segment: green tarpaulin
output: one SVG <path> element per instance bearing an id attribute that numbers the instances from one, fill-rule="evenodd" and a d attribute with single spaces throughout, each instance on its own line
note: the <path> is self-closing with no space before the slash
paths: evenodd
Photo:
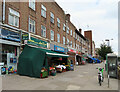
<path id="1" fill-rule="evenodd" d="M 41 69 L 43 66 L 47 68 L 48 70 L 48 66 L 47 57 L 67 57 L 70 55 L 61 54 L 50 50 L 38 48 L 27 46 L 29 45 L 25 45 L 25 46 L 20 56 L 19 57 L 18 68 L 17 72 L 19 73 L 17 74 L 24 75 L 32 77 L 40 77 Z"/>

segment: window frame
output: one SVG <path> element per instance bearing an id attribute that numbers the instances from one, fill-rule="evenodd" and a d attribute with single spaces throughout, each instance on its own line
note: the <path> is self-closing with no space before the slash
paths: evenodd
<path id="1" fill-rule="evenodd" d="M 69 27 L 67 25 L 67 34 L 69 34 Z"/>
<path id="2" fill-rule="evenodd" d="M 29 32 L 35 33 L 35 20 L 34 20 L 29 17 Z M 31 28 L 30 30 L 30 26 L 31 24 Z M 34 31 L 32 30 L 34 27 Z"/>
<path id="3" fill-rule="evenodd" d="M 19 20 L 20 16 L 19 12 L 16 11 L 11 8 L 9 8 L 8 19 L 8 24 L 16 27 L 19 27 Z M 14 17 L 13 18 L 13 20 L 12 22 L 10 16 Z M 17 22 L 17 26 L 16 24 L 16 20 L 18 20 Z"/>
<path id="4" fill-rule="evenodd" d="M 57 27 L 61 28 L 60 27 L 60 20 L 61 19 L 57 18 Z"/>
<path id="5" fill-rule="evenodd" d="M 63 31 L 65 31 L 66 25 L 65 27 L 65 23 L 63 23 Z"/>
<path id="6" fill-rule="evenodd" d="M 35 7 L 35 0 L 29 0 L 29 8 L 30 8 L 35 11 L 36 10 Z"/>
<path id="7" fill-rule="evenodd" d="M 63 35 L 63 43 L 65 46 L 65 37 Z"/>
<path id="8" fill-rule="evenodd" d="M 72 46 L 72 40 L 70 45 L 72 49 L 73 44 Z"/>
<path id="9" fill-rule="evenodd" d="M 50 22 L 54 24 L 54 16 L 53 12 L 50 12 Z M 53 16 L 52 17 L 52 15 L 53 15 Z"/>
<path id="10" fill-rule="evenodd" d="M 60 43 L 60 35 L 61 34 L 57 33 L 57 42 Z"/>
<path id="11" fill-rule="evenodd" d="M 41 35 L 42 37 L 46 37 L 46 26 L 42 25 L 41 26 Z M 44 26 L 44 30 L 43 28 Z M 44 35 L 44 33 L 45 33 L 45 34 Z"/>
<path id="12" fill-rule="evenodd" d="M 51 38 L 50 38 L 53 42 L 54 40 L 54 31 L 52 30 L 51 29 L 50 34 Z M 52 33 L 53 31 L 53 35 Z M 53 38 L 53 39 L 52 40 L 52 38 Z"/>
<path id="13" fill-rule="evenodd" d="M 46 7 L 42 4 L 41 5 L 41 16 L 45 18 L 46 18 L 46 11 L 47 11 Z M 44 14 L 43 15 L 43 13 L 44 13 Z"/>
<path id="14" fill-rule="evenodd" d="M 67 44 L 69 47 L 69 39 L 67 37 Z"/>
<path id="15" fill-rule="evenodd" d="M 70 34 L 72 37 L 72 30 L 71 28 Z"/>

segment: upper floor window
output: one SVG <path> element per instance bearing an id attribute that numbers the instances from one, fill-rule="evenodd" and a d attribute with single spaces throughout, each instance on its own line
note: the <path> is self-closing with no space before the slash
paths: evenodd
<path id="1" fill-rule="evenodd" d="M 31 32 L 35 33 L 35 21 L 33 19 L 29 18 L 29 32 Z"/>
<path id="2" fill-rule="evenodd" d="M 50 18 L 50 20 L 53 24 L 54 22 L 54 15 L 51 11 L 50 13 L 51 20 Z"/>
<path id="3" fill-rule="evenodd" d="M 73 48 L 75 48 L 75 43 L 73 43 Z"/>
<path id="4" fill-rule="evenodd" d="M 65 46 L 65 37 L 63 35 L 63 43 Z"/>
<path id="5" fill-rule="evenodd" d="M 51 30 L 51 40 L 54 40 L 54 32 L 55 31 Z"/>
<path id="6" fill-rule="evenodd" d="M 69 39 L 67 39 L 67 45 L 69 45 Z"/>
<path id="7" fill-rule="evenodd" d="M 72 40 L 70 46 L 71 44 L 71 49 L 72 47 Z"/>
<path id="8" fill-rule="evenodd" d="M 79 36 L 78 34 L 77 39 L 79 42 Z"/>
<path id="9" fill-rule="evenodd" d="M 41 26 L 41 36 L 46 37 L 46 27 L 42 25 Z"/>
<path id="10" fill-rule="evenodd" d="M 71 35 L 72 37 L 72 29 L 70 33 Z"/>
<path id="11" fill-rule="evenodd" d="M 60 42 L 60 34 L 57 34 L 57 42 L 61 43 Z"/>
<path id="12" fill-rule="evenodd" d="M 76 35 L 76 40 L 77 38 L 77 33 Z"/>
<path id="13" fill-rule="evenodd" d="M 57 26 L 60 27 L 60 20 L 61 19 L 57 18 Z"/>
<path id="14" fill-rule="evenodd" d="M 76 49 L 79 49 L 79 45 L 77 43 L 76 45 Z"/>
<path id="15" fill-rule="evenodd" d="M 63 31 L 65 31 L 65 24 L 63 22 Z"/>
<path id="16" fill-rule="evenodd" d="M 46 18 L 46 7 L 43 5 L 41 5 L 41 16 L 44 16 L 42 17 Z"/>
<path id="17" fill-rule="evenodd" d="M 75 32 L 73 32 L 73 36 L 75 39 Z"/>
<path id="18" fill-rule="evenodd" d="M 69 35 L 69 27 L 67 25 L 67 32 Z"/>
<path id="19" fill-rule="evenodd" d="M 35 0 L 29 0 L 29 7 L 34 10 L 35 10 Z"/>
<path id="20" fill-rule="evenodd" d="M 9 9 L 9 15 L 8 22 L 9 24 L 14 26 L 19 27 L 19 16 L 20 18 L 19 12 L 16 11 L 10 8 Z"/>

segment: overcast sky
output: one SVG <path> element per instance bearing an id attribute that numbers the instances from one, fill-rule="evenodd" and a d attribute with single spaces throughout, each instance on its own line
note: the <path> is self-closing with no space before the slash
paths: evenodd
<path id="1" fill-rule="evenodd" d="M 87 30 L 92 30 L 93 34 L 93 40 L 95 41 L 96 47 L 96 48 L 101 46 L 99 45 L 104 42 L 102 41 L 105 41 L 105 39 L 112 39 L 112 38 L 114 39 L 110 41 L 110 45 L 111 45 L 114 52 L 117 53 L 118 53 L 118 1 L 120 0 L 55 0 L 63 9 L 66 12 L 64 13 L 69 13 L 71 16 L 71 20 L 73 24 L 78 28 L 76 29 L 82 28 L 82 33 L 84 36 L 84 31 Z M 107 45 L 107 42 L 106 43 Z"/>

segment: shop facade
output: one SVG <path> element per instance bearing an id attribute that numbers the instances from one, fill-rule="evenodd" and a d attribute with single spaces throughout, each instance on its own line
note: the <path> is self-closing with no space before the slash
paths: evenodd
<path id="1" fill-rule="evenodd" d="M 1 54 L 0 54 L 2 58 L 1 58 L 0 62 L 3 63 L 4 63 L 5 66 L 9 68 L 10 66 L 12 69 L 13 70 L 17 70 L 17 67 L 18 59 L 20 52 L 19 54 L 20 50 L 20 32 L 17 30 L 16 30 L 6 27 L 1 26 L 0 29 L 0 40 Z"/>
<path id="2" fill-rule="evenodd" d="M 76 64 L 76 50 L 68 48 L 68 52 L 67 53 L 69 56 L 69 60 L 72 60 L 74 65 Z"/>

